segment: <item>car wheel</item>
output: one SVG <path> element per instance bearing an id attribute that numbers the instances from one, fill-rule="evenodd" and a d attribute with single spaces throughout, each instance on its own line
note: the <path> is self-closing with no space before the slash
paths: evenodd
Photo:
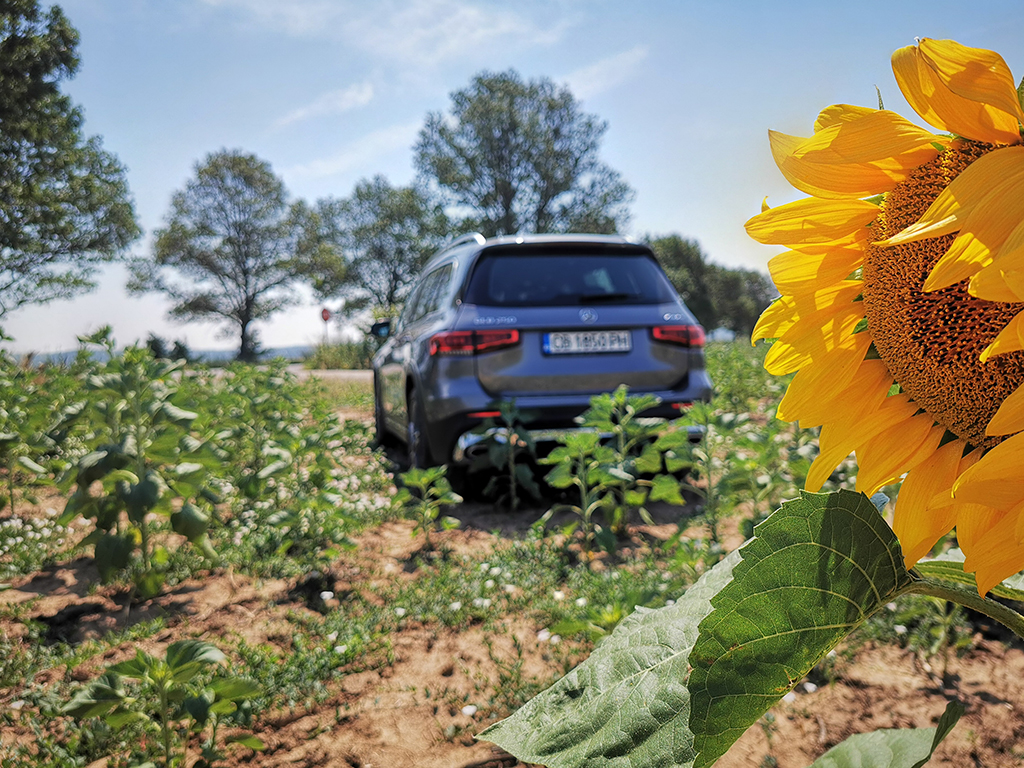
<path id="1" fill-rule="evenodd" d="M 410 468 L 425 468 L 431 465 L 429 447 L 427 443 L 421 405 L 419 398 L 413 390 L 409 392 L 407 406 L 407 457 Z"/>
<path id="2" fill-rule="evenodd" d="M 377 375 L 375 373 L 373 381 L 374 403 L 374 417 L 375 441 L 378 446 L 385 447 L 390 446 L 393 442 L 391 437 L 386 428 L 385 422 L 382 396 Z"/>

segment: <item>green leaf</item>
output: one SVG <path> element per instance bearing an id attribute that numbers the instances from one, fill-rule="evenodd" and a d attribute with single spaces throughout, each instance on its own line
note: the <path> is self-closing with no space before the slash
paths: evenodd
<path id="1" fill-rule="evenodd" d="M 211 520 L 207 514 L 192 504 L 186 502 L 179 511 L 172 513 L 170 519 L 172 529 L 177 533 L 184 536 L 190 541 L 194 541 L 207 532 Z"/>
<path id="2" fill-rule="evenodd" d="M 182 409 L 168 402 L 164 402 L 161 409 L 164 415 L 172 422 L 182 426 L 188 426 L 198 417 L 197 413 Z"/>
<path id="3" fill-rule="evenodd" d="M 148 600 L 159 595 L 166 580 L 166 573 L 153 569 L 149 569 L 138 576 L 135 581 L 135 585 L 141 599 Z"/>
<path id="4" fill-rule="evenodd" d="M 215 646 L 207 642 L 195 640 L 184 640 L 169 644 L 167 651 L 167 665 L 172 671 L 175 682 L 184 682 L 192 678 L 202 667 L 225 662 L 227 657 Z"/>
<path id="5" fill-rule="evenodd" d="M 653 444 L 649 442 L 644 448 L 640 456 L 636 458 L 635 465 L 636 471 L 641 474 L 654 474 L 660 472 L 662 467 L 662 452 Z"/>
<path id="6" fill-rule="evenodd" d="M 659 475 L 654 478 L 650 494 L 651 501 L 663 501 L 680 506 L 685 506 L 685 501 L 681 494 L 679 481 L 670 475 Z"/>
<path id="7" fill-rule="evenodd" d="M 214 693 L 217 699 L 237 701 L 254 697 L 261 693 L 261 688 L 258 683 L 253 680 L 239 677 L 228 677 L 214 680 L 209 687 Z"/>
<path id="8" fill-rule="evenodd" d="M 112 727 L 116 729 L 120 729 L 134 722 L 149 720 L 148 716 L 141 712 L 121 710 L 112 712 L 104 716 L 104 721 Z"/>
<path id="9" fill-rule="evenodd" d="M 204 695 L 186 697 L 182 703 L 183 709 L 201 726 L 205 725 L 209 718 L 211 711 L 212 698 Z"/>
<path id="10" fill-rule="evenodd" d="M 122 676 L 138 680 L 145 680 L 149 675 L 150 671 L 154 669 L 156 663 L 155 659 L 139 649 L 136 654 L 135 658 L 112 665 L 108 670 Z"/>
<path id="11" fill-rule="evenodd" d="M 95 545 L 94 556 L 95 562 L 101 578 L 105 582 L 116 573 L 126 568 L 130 561 L 132 553 L 135 548 L 134 538 L 130 535 L 120 536 L 108 533 L 100 537 Z"/>
<path id="12" fill-rule="evenodd" d="M 914 570 L 927 577 L 932 577 L 965 585 L 978 589 L 974 574 L 962 570 L 965 557 L 959 548 L 953 548 L 934 558 L 919 561 Z M 1018 601 L 1024 601 L 1024 573 L 1018 573 L 992 588 L 989 594 L 996 597 Z"/>
<path id="13" fill-rule="evenodd" d="M 712 600 L 715 610 L 701 622 L 699 636 L 689 657 L 693 668 L 688 685 L 691 696 L 690 724 L 697 753 L 695 767 L 709 766 L 773 704 L 795 686 L 826 653 L 877 610 L 906 590 L 913 583 L 895 536 L 866 495 L 844 490 L 829 495 L 804 493 L 800 499 L 787 502 L 754 530 L 756 535 L 739 550 L 743 559 L 733 572 L 733 580 Z"/>
<path id="14" fill-rule="evenodd" d="M 525 762 L 541 763 L 552 768 L 586 765 L 610 768 L 692 766 L 695 753 L 689 728 L 690 694 L 685 684 L 689 671 L 689 655 L 697 636 L 697 625 L 711 610 L 711 599 L 731 578 L 733 569 L 741 559 L 735 550 L 699 579 L 674 605 L 655 610 L 640 608 L 622 621 L 585 662 L 521 708 L 517 713 L 483 731 L 478 737 L 495 743 Z"/>
<path id="15" fill-rule="evenodd" d="M 47 474 L 47 469 L 26 456 L 22 456 L 18 458 L 18 462 L 24 467 L 35 474 Z"/>
<path id="16" fill-rule="evenodd" d="M 122 703 L 126 697 L 119 675 L 112 671 L 108 670 L 89 685 L 77 692 L 69 702 L 62 707 L 61 711 L 78 719 L 82 719 L 104 715 Z"/>
<path id="17" fill-rule="evenodd" d="M 812 764 L 809 768 L 920 768 L 929 762 L 936 748 L 956 724 L 964 712 L 964 705 L 957 701 L 950 701 L 936 728 L 916 729 L 885 729 L 863 734 L 853 735 L 827 752 Z"/>
<path id="18" fill-rule="evenodd" d="M 237 743 L 247 747 L 255 751 L 261 751 L 265 749 L 265 744 L 257 737 L 253 735 L 239 734 L 228 736 L 225 740 L 226 743 Z"/>

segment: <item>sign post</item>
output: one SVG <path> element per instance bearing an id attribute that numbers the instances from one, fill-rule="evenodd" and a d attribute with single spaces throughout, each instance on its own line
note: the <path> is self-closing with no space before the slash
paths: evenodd
<path id="1" fill-rule="evenodd" d="M 329 343 L 328 324 L 331 318 L 331 312 L 327 308 L 323 308 L 321 312 L 321 317 L 324 323 L 324 344 L 326 345 Z"/>

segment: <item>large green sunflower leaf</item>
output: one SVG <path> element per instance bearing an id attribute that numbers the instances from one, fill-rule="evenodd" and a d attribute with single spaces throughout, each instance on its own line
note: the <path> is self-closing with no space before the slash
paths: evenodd
<path id="1" fill-rule="evenodd" d="M 496 743 L 522 760 L 557 768 L 572 766 L 601 766 L 605 768 L 636 768 L 650 766 L 689 768 L 694 760 L 693 736 L 689 729 L 688 656 L 696 638 L 698 624 L 711 610 L 711 598 L 728 582 L 740 556 L 736 550 L 698 580 L 674 605 L 655 610 L 639 609 L 622 621 L 585 662 L 521 708 L 517 713 L 483 731 L 478 737 Z"/>
<path id="2" fill-rule="evenodd" d="M 965 557 L 962 551 L 957 548 L 953 548 L 936 557 L 920 561 L 914 568 L 923 575 L 965 585 L 978 589 L 974 574 L 962 570 Z M 1024 574 L 1016 574 L 991 589 L 990 595 L 1017 601 L 1024 601 Z"/>
<path id="3" fill-rule="evenodd" d="M 885 729 L 863 734 L 855 734 L 831 749 L 815 761 L 809 768 L 922 768 L 931 758 L 936 748 L 958 722 L 964 711 L 964 706 L 959 702 L 950 700 L 936 728 L 912 729 Z"/>
<path id="4" fill-rule="evenodd" d="M 740 549 L 742 560 L 733 570 L 732 579 L 712 599 L 713 611 L 701 622 L 698 639 L 689 655 L 690 726 L 697 755 L 694 766 L 711 766 L 745 730 L 794 686 L 835 645 L 882 606 L 907 589 L 912 581 L 895 536 L 866 495 L 847 491 L 825 495 L 804 493 L 800 499 L 790 501 L 755 529 L 755 536 Z"/>

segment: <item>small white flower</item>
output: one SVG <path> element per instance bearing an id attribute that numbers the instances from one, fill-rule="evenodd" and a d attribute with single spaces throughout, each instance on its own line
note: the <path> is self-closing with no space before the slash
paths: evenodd
<path id="1" fill-rule="evenodd" d="M 816 684 L 809 682 L 805 682 L 803 685 L 804 690 L 808 693 L 813 693 L 819 688 Z"/>
<path id="2" fill-rule="evenodd" d="M 502 586 L 505 592 L 510 594 L 515 592 L 516 586 L 512 584 L 506 584 Z"/>
<path id="3" fill-rule="evenodd" d="M 9 706 L 11 709 L 18 710 L 22 709 L 25 705 L 26 701 L 20 699 L 11 702 Z"/>
<path id="4" fill-rule="evenodd" d="M 666 607 L 674 605 L 676 601 L 672 599 L 668 599 L 667 601 L 666 599 Z"/>
<path id="5" fill-rule="evenodd" d="M 464 716 L 471 717 L 477 713 L 478 709 L 475 705 L 466 705 L 460 710 Z"/>
<path id="6" fill-rule="evenodd" d="M 488 598 L 481 598 L 477 597 L 473 601 L 474 606 L 482 608 L 489 608 L 492 601 Z"/>
<path id="7" fill-rule="evenodd" d="M 830 650 L 826 656 L 826 658 L 830 659 L 834 659 L 835 658 L 837 654 L 835 650 Z"/>
<path id="8" fill-rule="evenodd" d="M 575 600 L 575 604 L 580 607 L 585 607 L 588 601 L 586 597 L 580 597 Z"/>
<path id="9" fill-rule="evenodd" d="M 546 627 L 537 633 L 537 638 L 538 642 L 547 642 L 552 636 L 550 632 Z"/>
<path id="10" fill-rule="evenodd" d="M 897 635 L 903 635 L 907 634 L 907 627 L 903 625 L 895 625 L 894 630 Z"/>
<path id="11" fill-rule="evenodd" d="M 481 563 L 480 568 L 481 572 L 486 572 L 488 571 L 490 567 L 489 563 L 483 562 L 485 563 Z"/>
<path id="12" fill-rule="evenodd" d="M 557 590 L 553 592 L 553 600 L 560 601 L 565 599 L 565 594 L 562 590 Z"/>
<path id="13" fill-rule="evenodd" d="M 897 609 L 897 604 L 894 602 L 890 602 L 885 605 L 885 608 L 891 612 L 895 612 Z"/>
<path id="14" fill-rule="evenodd" d="M 495 566 L 489 569 L 489 573 L 491 576 L 495 576 L 500 575 L 502 571 L 500 567 Z"/>
<path id="15" fill-rule="evenodd" d="M 449 607 L 451 611 L 459 611 L 462 607 L 462 602 L 456 601 L 451 603 Z"/>
<path id="16" fill-rule="evenodd" d="M 790 691 L 782 697 L 782 701 L 788 703 L 793 703 L 797 699 L 796 695 L 794 691 Z"/>
<path id="17" fill-rule="evenodd" d="M 406 614 L 406 609 L 402 607 L 399 607 L 395 609 L 395 614 L 400 618 L 405 616 Z"/>
<path id="18" fill-rule="evenodd" d="M 342 655 L 347 652 L 349 646 L 345 645 L 339 645 L 334 648 L 334 652 L 339 655 Z"/>
<path id="19" fill-rule="evenodd" d="M 327 638 L 329 642 L 333 642 L 337 639 L 338 635 L 338 632 L 333 632 L 329 634 L 328 633 Z"/>
<path id="20" fill-rule="evenodd" d="M 554 634 L 552 634 L 549 641 L 552 645 L 558 644 L 561 640 L 561 639 L 560 635 Z"/>
<path id="21" fill-rule="evenodd" d="M 484 586 L 485 588 L 490 589 L 494 587 L 495 583 L 493 579 L 489 579 L 484 582 Z"/>
<path id="22" fill-rule="evenodd" d="M 319 595 L 321 600 L 325 601 L 333 599 L 335 595 L 333 591 L 322 591 Z"/>

